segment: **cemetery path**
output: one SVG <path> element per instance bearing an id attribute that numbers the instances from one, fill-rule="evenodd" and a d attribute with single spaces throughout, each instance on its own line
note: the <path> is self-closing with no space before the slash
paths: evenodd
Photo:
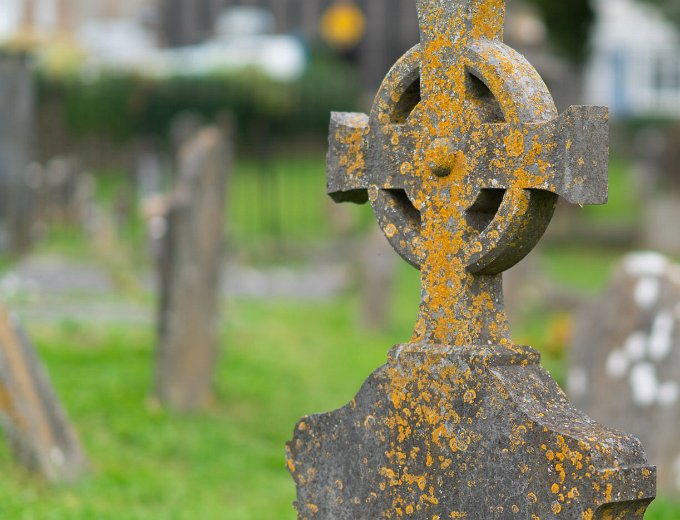
<path id="1" fill-rule="evenodd" d="M 88 260 L 79 260 L 53 255 L 31 255 L 0 273 L 0 299 L 8 303 L 23 319 L 55 321 L 74 319 L 105 323 L 152 324 L 156 318 L 155 299 L 156 286 L 154 274 L 147 272 L 137 276 L 139 291 L 121 291 L 104 266 Z M 221 294 L 224 298 L 284 299 L 312 301 L 330 299 L 346 289 L 351 277 L 350 268 L 343 264 L 321 264 L 296 268 L 280 267 L 261 269 L 230 264 L 223 267 Z"/>

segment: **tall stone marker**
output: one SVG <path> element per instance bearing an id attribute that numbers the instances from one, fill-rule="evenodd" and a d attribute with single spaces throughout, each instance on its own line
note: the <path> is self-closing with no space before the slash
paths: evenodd
<path id="1" fill-rule="evenodd" d="M 199 131 L 182 149 L 180 155 L 181 176 L 168 202 L 167 224 L 160 255 L 160 297 L 156 385 L 156 396 L 162 404 L 178 411 L 192 411 L 204 407 L 211 400 L 218 353 L 218 333 L 220 273 L 222 265 L 226 180 L 230 165 L 230 153 L 224 133 L 215 126 Z"/>
<path id="2" fill-rule="evenodd" d="M 652 462 L 658 465 L 659 490 L 667 495 L 680 496 L 680 268 L 656 253 L 636 253 L 625 257 L 615 271 L 612 281 L 602 295 L 587 306 L 577 323 L 572 349 L 568 391 L 575 404 L 597 420 L 634 433 L 643 441 Z"/>
<path id="3" fill-rule="evenodd" d="M 30 228 L 32 221 L 32 204 L 25 180 L 25 173 L 31 159 L 35 99 L 33 74 L 29 56 L 0 51 L 0 121 L 0 247 L 13 253 L 24 253 L 31 244 Z"/>
<path id="4" fill-rule="evenodd" d="M 383 231 L 399 255 L 422 271 L 422 302 L 412 340 L 391 350 L 387 363 L 371 375 L 351 403 L 336 412 L 302 418 L 288 446 L 288 466 L 297 484 L 297 510 L 300 519 L 346 520 L 394 518 L 487 520 L 492 519 L 640 519 L 655 495 L 655 468 L 648 464 L 639 441 L 630 435 L 607 429 L 574 408 L 540 363 L 538 352 L 512 342 L 504 309 L 501 274 L 528 254 L 545 231 L 560 195 L 575 204 L 605 203 L 607 196 L 607 111 L 598 107 L 571 107 L 560 117 L 543 81 L 525 59 L 502 43 L 505 0 L 417 0 L 422 40 L 389 71 L 369 116 L 358 114 L 332 114 L 327 190 L 337 202 L 371 203 Z"/>
<path id="5" fill-rule="evenodd" d="M 0 304 L 0 421 L 16 459 L 26 468 L 41 475 L 53 483 L 72 483 L 87 472 L 88 463 L 80 442 L 65 413 L 52 387 L 47 374 L 28 338 L 15 319 L 4 306 Z"/>

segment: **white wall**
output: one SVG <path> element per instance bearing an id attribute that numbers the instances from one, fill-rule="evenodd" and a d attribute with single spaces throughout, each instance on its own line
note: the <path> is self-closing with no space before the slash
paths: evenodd
<path id="1" fill-rule="evenodd" d="M 631 0 L 593 0 L 597 15 L 592 41 L 592 53 L 586 76 L 586 92 L 589 103 L 609 106 L 614 117 L 641 116 L 661 116 L 680 117 L 680 37 L 674 25 L 666 20 L 656 8 Z"/>

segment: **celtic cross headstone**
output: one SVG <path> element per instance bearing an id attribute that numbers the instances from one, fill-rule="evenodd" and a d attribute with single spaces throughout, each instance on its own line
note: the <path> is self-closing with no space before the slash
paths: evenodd
<path id="1" fill-rule="evenodd" d="M 506 0 L 417 0 L 422 42 L 401 58 L 388 74 L 377 95 L 371 114 L 332 114 L 327 189 L 337 202 L 371 203 L 379 223 L 396 252 L 422 272 L 421 306 L 412 340 L 391 350 L 387 364 L 370 376 L 353 401 L 339 411 L 301 419 L 288 446 L 288 466 L 298 486 L 298 518 L 344 520 L 409 517 L 423 519 L 567 519 L 641 518 L 655 494 L 655 468 L 648 464 L 639 441 L 626 434 L 606 429 L 572 407 L 540 362 L 535 350 L 513 344 L 503 306 L 501 274 L 525 257 L 541 238 L 554 212 L 558 196 L 578 205 L 607 202 L 608 111 L 600 107 L 572 107 L 560 116 L 542 79 L 524 58 L 501 42 Z"/>

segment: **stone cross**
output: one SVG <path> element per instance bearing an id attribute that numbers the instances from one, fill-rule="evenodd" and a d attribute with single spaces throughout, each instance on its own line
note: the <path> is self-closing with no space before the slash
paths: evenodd
<path id="1" fill-rule="evenodd" d="M 503 2 L 442 0 L 438 2 L 418 2 L 424 42 L 405 55 L 390 72 L 378 94 L 371 115 L 334 113 L 332 117 L 329 162 L 329 192 L 336 201 L 370 202 L 387 237 L 402 257 L 422 270 L 423 300 L 415 338 L 441 344 L 509 343 L 509 332 L 502 310 L 500 273 L 521 260 L 534 246 L 549 224 L 559 194 L 574 204 L 605 203 L 607 196 L 607 110 L 600 107 L 572 107 L 560 118 L 546 86 L 524 58 L 501 43 Z"/>
<path id="2" fill-rule="evenodd" d="M 506 0 L 417 0 L 422 42 L 398 61 L 382 84 L 370 114 L 332 114 L 328 162 L 328 192 L 337 202 L 371 203 L 379 223 L 396 252 L 422 272 L 422 303 L 412 339 L 392 349 L 387 364 L 371 375 L 353 401 L 337 412 L 302 418 L 288 447 L 288 466 L 298 485 L 298 518 L 345 520 L 410 517 L 422 519 L 641 518 L 655 494 L 655 469 L 648 464 L 639 442 L 633 437 L 604 428 L 573 408 L 540 363 L 536 351 L 513 344 L 503 306 L 501 274 L 526 256 L 542 236 L 554 212 L 558 195 L 575 204 L 605 203 L 607 198 L 607 110 L 599 107 L 571 107 L 560 117 L 544 82 L 522 56 L 501 43 Z"/>

